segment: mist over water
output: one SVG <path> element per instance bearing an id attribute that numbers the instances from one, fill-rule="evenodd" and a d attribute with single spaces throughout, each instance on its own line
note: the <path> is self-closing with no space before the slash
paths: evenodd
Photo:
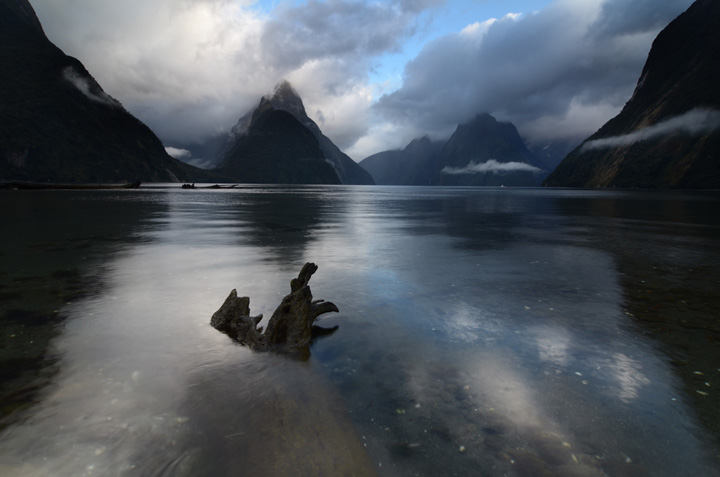
<path id="1" fill-rule="evenodd" d="M 1 217 L 16 230 L 0 256 L 2 289 L 12 292 L 1 311 L 42 309 L 42 291 L 61 270 L 75 269 L 85 292 L 65 301 L 45 292 L 47 304 L 62 316 L 45 354 L 53 373 L 34 395 L 35 403 L 4 416 L 0 439 L 1 476 L 58 475 L 583 475 L 719 475 L 718 444 L 712 433 L 720 419 L 708 402 L 720 383 L 714 342 L 713 290 L 720 277 L 720 227 L 715 216 L 720 196 L 709 194 L 522 189 L 310 186 L 300 187 L 256 187 L 227 190 L 185 190 L 163 187 L 126 191 L 54 191 L 6 194 L 0 197 Z M 320 266 L 310 283 L 315 298 L 334 301 L 341 313 L 322 316 L 321 326 L 340 325 L 337 332 L 313 343 L 307 361 L 248 351 L 208 325 L 232 287 L 250 298 L 251 313 L 270 316 L 307 260 Z M 676 334 L 662 334 L 675 317 L 691 324 Z M 25 328 L 12 338 L 31 340 Z M 8 349 L 28 345 L 5 339 Z"/>

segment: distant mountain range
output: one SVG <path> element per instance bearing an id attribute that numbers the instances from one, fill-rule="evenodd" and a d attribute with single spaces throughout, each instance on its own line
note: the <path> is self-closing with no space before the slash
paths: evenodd
<path id="1" fill-rule="evenodd" d="M 89 182 L 202 180 L 213 176 L 168 156 L 161 142 L 149 128 L 125 110 L 118 101 L 106 94 L 80 61 L 66 55 L 48 40 L 32 7 L 27 0 L 0 0 L 0 138 L 0 180 L 23 180 L 49 182 Z"/>
<path id="2" fill-rule="evenodd" d="M 669 24 L 655 39 L 634 93 L 621 112 L 571 152 L 544 182 L 545 186 L 590 187 L 694 188 L 720 188 L 720 0 L 697 0 L 690 8 Z"/>
<path id="3" fill-rule="evenodd" d="M 499 122 L 490 114 L 480 114 L 471 120 L 458 126 L 447 142 L 431 141 L 426 137 L 413 140 L 405 149 L 378 153 L 364 159 L 359 164 L 372 174 L 378 184 L 418 185 L 507 186 L 538 186 L 549 171 L 547 164 L 527 148 L 514 125 L 507 122 Z"/>
<path id="4" fill-rule="evenodd" d="M 66 55 L 48 39 L 28 0 L 0 0 L 0 145 L 0 181 L 79 182 L 162 181 L 359 184 L 451 185 L 474 186 L 534 186 L 542 182 L 545 186 L 675 188 L 720 188 L 720 0 L 699 0 L 666 27 L 655 40 L 634 93 L 620 113 L 568 154 L 555 169 L 556 159 L 570 148 L 564 143 L 549 143 L 528 149 L 512 123 L 500 122 L 488 114 L 480 114 L 459 126 L 447 141 L 433 141 L 426 137 L 415 139 L 402 150 L 386 151 L 367 157 L 358 165 L 328 139 L 306 113 L 302 100 L 287 81 L 276 86 L 273 94 L 264 97 L 225 134 L 193 149 L 207 161 L 203 170 L 170 157 L 156 135 L 103 90 L 79 60 Z"/>

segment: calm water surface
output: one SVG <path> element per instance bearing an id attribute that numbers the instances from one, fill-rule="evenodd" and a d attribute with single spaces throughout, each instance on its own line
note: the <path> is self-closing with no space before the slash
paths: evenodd
<path id="1" fill-rule="evenodd" d="M 637 476 L 719 475 L 720 305 L 720 195 L 652 192 L 384 187 L 257 187 L 228 190 L 186 190 L 158 187 L 129 191 L 19 191 L 0 194 L 3 246 L 0 256 L 0 353 L 3 384 L 0 441 L 0 476 L 71 475 L 494 475 Z M 311 282 L 314 297 L 334 301 L 341 313 L 324 316 L 321 325 L 340 325 L 338 332 L 314 343 L 307 361 L 251 352 L 209 326 L 210 317 L 233 287 L 251 298 L 251 311 L 269 317 L 306 261 L 320 265 Z"/>

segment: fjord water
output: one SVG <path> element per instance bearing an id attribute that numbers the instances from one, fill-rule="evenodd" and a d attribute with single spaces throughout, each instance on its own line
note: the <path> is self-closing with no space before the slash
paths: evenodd
<path id="1" fill-rule="evenodd" d="M 583 475 L 718 475 L 720 361 L 717 288 L 720 283 L 720 194 L 710 193 L 522 189 L 307 186 L 249 186 L 226 190 L 190 190 L 158 186 L 126 191 L 17 191 L 0 195 L 4 246 L 0 259 L 3 367 L 18 366 L 3 385 L 3 414 L 0 438 L 0 475 Z M 315 298 L 334 301 L 341 313 L 323 316 L 321 324 L 340 327 L 333 335 L 315 341 L 306 360 L 247 350 L 209 326 L 210 317 L 233 288 L 250 297 L 251 312 L 269 317 L 289 288 L 289 282 L 308 260 L 320 266 L 310 283 Z"/>

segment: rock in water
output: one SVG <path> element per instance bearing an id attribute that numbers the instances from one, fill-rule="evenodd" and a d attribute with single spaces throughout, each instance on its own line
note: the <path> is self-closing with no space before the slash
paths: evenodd
<path id="1" fill-rule="evenodd" d="M 221 307 L 212 316 L 211 325 L 254 350 L 263 351 L 274 349 L 290 352 L 306 350 L 313 336 L 319 327 L 312 325 L 321 314 L 340 311 L 333 303 L 322 300 L 314 300 L 308 283 L 311 277 L 319 268 L 313 263 L 305 263 L 297 278 L 291 280 L 291 293 L 285 296 L 271 317 L 264 333 L 262 327 L 257 328 L 264 315 L 250 316 L 249 297 L 237 297 L 237 291 L 233 289 Z M 337 326 L 330 330 L 336 330 Z M 329 330 L 319 329 L 325 332 Z"/>

